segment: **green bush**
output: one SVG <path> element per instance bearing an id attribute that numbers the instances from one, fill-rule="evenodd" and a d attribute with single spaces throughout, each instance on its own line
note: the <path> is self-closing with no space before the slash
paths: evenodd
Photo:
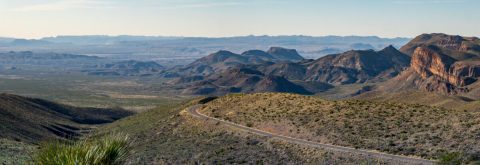
<path id="1" fill-rule="evenodd" d="M 130 143 L 127 135 L 109 135 L 104 137 L 100 137 L 95 139 L 86 139 L 71 143 L 58 141 L 44 144 L 34 156 L 32 160 L 33 164 L 48 165 L 110 165 L 121 164 L 122 161 L 125 160 L 129 151 Z"/>
<path id="2" fill-rule="evenodd" d="M 459 165 L 463 164 L 463 157 L 461 153 L 457 152 L 453 152 L 451 153 L 446 153 L 440 156 L 440 158 L 438 164 L 441 165 Z"/>

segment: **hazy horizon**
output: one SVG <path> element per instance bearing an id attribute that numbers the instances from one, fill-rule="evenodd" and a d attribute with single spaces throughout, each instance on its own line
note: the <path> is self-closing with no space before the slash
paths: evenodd
<path id="1" fill-rule="evenodd" d="M 22 39 L 35 40 L 43 39 L 47 38 L 66 37 L 125 37 L 153 37 L 151 38 L 157 37 L 170 38 L 168 37 L 175 38 L 226 38 L 247 37 L 376 37 L 386 39 L 395 39 L 400 38 L 405 39 L 413 38 L 411 37 L 401 37 L 403 36 L 395 37 L 387 37 L 372 35 L 320 35 L 316 36 L 312 35 L 262 35 L 244 35 L 222 36 L 178 36 L 156 35 L 142 35 L 120 34 L 116 35 L 100 34 L 92 34 L 74 35 L 70 35 L 66 34 L 68 35 L 60 35 L 46 36 L 34 38 L 26 38 L 7 36 L 0 36 L 0 38 Z"/>
<path id="2" fill-rule="evenodd" d="M 0 0 L 0 32 L 0 36 L 5 37 L 35 39 L 46 37 L 72 35 L 76 36 L 85 35 L 112 35 L 202 37 L 226 37 L 256 35 L 285 36 L 295 35 L 316 36 L 378 36 L 384 38 L 406 37 L 411 38 L 423 33 L 443 33 L 467 36 L 480 36 L 480 13 L 476 12 L 476 7 L 480 6 L 480 1 L 467 0 L 342 0 L 333 2 L 325 0 L 302 0 L 298 1 L 286 0 L 140 0 L 134 2 L 125 0 L 22 0 L 16 1 Z"/>

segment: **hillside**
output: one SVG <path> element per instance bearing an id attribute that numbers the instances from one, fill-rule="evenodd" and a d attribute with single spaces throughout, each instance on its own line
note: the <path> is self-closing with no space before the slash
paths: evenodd
<path id="1" fill-rule="evenodd" d="M 375 91 L 364 93 L 353 97 L 353 99 L 365 100 L 383 102 L 387 101 L 388 102 L 396 102 L 412 104 L 417 104 L 433 106 L 441 107 L 450 109 L 465 110 L 480 110 L 480 101 L 461 96 L 450 95 L 446 95 L 438 93 L 421 91 L 415 90 L 403 90 L 405 91 L 394 92 L 392 93 Z"/>
<path id="2" fill-rule="evenodd" d="M 304 80 L 309 81 L 324 82 L 332 84 L 344 84 L 361 83 L 369 81 L 379 81 L 388 79 L 394 77 L 406 67 L 409 65 L 410 58 L 396 49 L 392 46 L 389 46 L 379 51 L 367 50 L 356 50 L 350 51 L 340 54 L 329 55 L 313 61 L 307 65 Z"/>
<path id="3" fill-rule="evenodd" d="M 329 101 L 309 96 L 289 94 L 257 93 L 259 94 L 231 95 L 220 98 L 206 104 L 200 112 L 206 115 L 266 131 L 302 139 L 344 146 L 382 151 L 387 153 L 417 156 L 425 158 L 436 159 L 447 152 L 462 152 L 465 159 L 478 161 L 478 154 L 480 147 L 476 141 L 480 125 L 480 112 L 475 110 L 455 110 L 412 104 L 360 101 L 353 100 L 347 101 Z"/>
<path id="4" fill-rule="evenodd" d="M 265 64 L 276 62 L 281 62 L 298 61 L 303 59 L 303 57 L 299 55 L 295 49 L 289 49 L 278 47 L 271 47 L 267 52 L 260 50 L 249 50 L 244 52 L 240 54 L 236 54 L 232 52 L 224 50 L 221 50 L 201 58 L 185 66 L 171 69 L 162 75 L 165 77 L 170 77 L 171 75 L 175 75 L 183 77 L 196 76 L 207 76 L 227 70 L 233 67 L 237 67 L 246 65 Z"/>
<path id="5" fill-rule="evenodd" d="M 292 82 L 282 77 L 270 75 L 265 75 L 257 70 L 245 68 L 234 68 L 208 77 L 201 81 L 193 83 L 183 90 L 183 94 L 198 95 L 223 95 L 227 93 L 238 93 L 267 92 L 286 92 L 304 94 L 313 94 L 309 91 L 303 87 Z M 192 79 L 196 79 L 193 76 Z"/>
<path id="6" fill-rule="evenodd" d="M 41 141 L 51 139 L 74 138 L 84 133 L 88 132 L 97 125 L 101 124 L 110 123 L 119 119 L 134 114 L 131 112 L 119 109 L 78 108 L 60 104 L 40 99 L 30 98 L 8 94 L 0 94 L 0 121 L 2 121 L 2 125 L 0 127 L 0 139 L 8 139 L 33 144 L 37 144 Z"/>
<path id="7" fill-rule="evenodd" d="M 411 57 L 410 67 L 397 76 L 378 88 L 378 91 L 394 92 L 398 91 L 416 89 L 423 91 L 434 92 L 450 95 L 456 95 L 468 97 L 472 99 L 480 99 L 480 82 L 477 81 L 480 76 L 480 44 L 479 38 L 469 37 L 454 36 L 442 34 L 424 34 L 417 37 L 400 49 L 405 53 L 408 53 Z"/>
<path id="8" fill-rule="evenodd" d="M 343 164 L 374 163 L 389 164 L 376 159 L 373 160 L 364 155 L 347 154 L 332 152 L 328 152 L 321 149 L 300 145 L 292 144 L 282 141 L 244 132 L 212 121 L 207 121 L 194 117 L 184 110 L 189 107 L 198 103 L 199 99 L 189 102 L 156 108 L 115 122 L 98 129 L 97 134 L 107 134 L 113 132 L 119 132 L 128 133 L 132 138 L 133 144 L 133 148 L 127 164 L 193 164 L 197 163 L 204 164 L 325 164 Z"/>
<path id="9" fill-rule="evenodd" d="M 286 92 L 304 94 L 312 94 L 324 91 L 338 85 L 381 82 L 389 79 L 397 75 L 409 65 L 410 57 L 400 52 L 391 45 L 379 51 L 369 50 L 354 50 L 339 54 L 330 55 L 314 60 L 301 59 L 294 50 L 279 48 L 272 48 L 267 52 L 256 50 L 247 51 L 239 55 L 226 51 L 220 51 L 198 60 L 189 65 L 183 70 L 176 75 L 181 76 L 169 83 L 179 86 L 183 88 L 183 94 L 205 95 L 212 94 L 220 95 L 228 93 L 274 92 Z M 285 54 L 290 54 L 291 61 L 278 61 L 276 60 L 251 62 L 251 59 L 266 58 L 273 58 L 274 59 L 285 58 Z"/>

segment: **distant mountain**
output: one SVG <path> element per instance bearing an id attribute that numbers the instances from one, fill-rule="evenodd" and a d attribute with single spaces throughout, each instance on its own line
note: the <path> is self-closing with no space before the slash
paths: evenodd
<path id="1" fill-rule="evenodd" d="M 434 33 L 432 34 L 423 34 L 416 37 L 408 43 L 401 48 L 400 51 L 408 55 L 413 55 L 416 49 L 421 46 L 432 46 L 436 47 L 438 51 L 453 58 L 457 60 L 463 60 L 480 59 L 480 39 L 475 37 L 464 37 L 456 35 L 450 35 L 438 33 Z"/>
<path id="2" fill-rule="evenodd" d="M 221 95 L 229 93 L 234 93 L 271 92 L 284 92 L 304 94 L 312 94 L 312 92 L 308 91 L 301 86 L 291 82 L 288 80 L 282 77 L 270 75 L 265 75 L 259 71 L 253 69 L 247 68 L 236 68 L 234 69 L 230 69 L 221 73 L 210 76 L 201 81 L 193 83 L 184 90 L 182 94 L 207 95 Z"/>
<path id="3" fill-rule="evenodd" d="M 299 61 L 304 59 L 303 57 L 299 55 L 295 49 L 287 49 L 279 47 L 272 47 L 266 52 L 271 55 L 272 55 L 274 59 L 290 61 Z"/>
<path id="4" fill-rule="evenodd" d="M 300 35 L 286 36 L 269 36 L 265 35 L 261 36 L 247 36 L 225 37 L 214 38 L 204 37 L 180 37 L 158 36 L 143 36 L 121 35 L 117 36 L 99 35 L 86 35 L 82 36 L 66 36 L 46 37 L 39 40 L 57 43 L 91 44 L 105 44 L 126 41 L 171 41 L 175 42 L 179 41 L 188 42 L 203 42 L 212 43 L 217 42 L 238 43 L 261 42 L 273 45 L 287 45 L 292 43 L 303 44 L 309 44 L 313 43 L 318 44 L 330 44 L 334 43 L 339 44 L 350 44 L 364 43 L 377 45 L 378 44 L 400 44 L 408 42 L 409 38 L 382 38 L 375 36 L 304 36 Z"/>
<path id="5" fill-rule="evenodd" d="M 9 43 L 13 41 L 14 40 L 16 40 L 14 38 L 0 37 L 0 43 Z"/>
<path id="6" fill-rule="evenodd" d="M 334 84 L 343 84 L 360 83 L 368 81 L 378 81 L 388 79 L 395 76 L 405 68 L 409 63 L 410 57 L 398 51 L 393 46 L 389 46 L 380 51 L 368 50 L 354 50 L 339 54 L 330 55 L 314 60 L 308 60 L 296 63 L 287 63 L 270 65 L 259 69 L 266 73 L 285 77 L 296 80 L 306 81 L 323 82 Z"/>
<path id="7" fill-rule="evenodd" d="M 150 61 L 141 61 L 129 60 L 127 61 L 123 61 L 112 63 L 97 65 L 92 68 L 94 69 L 87 69 L 83 71 L 90 75 L 102 75 L 123 76 L 145 76 L 159 73 L 166 68 L 156 62 Z"/>
<path id="8" fill-rule="evenodd" d="M 77 55 L 73 54 L 57 53 L 52 53 L 54 52 L 48 53 L 43 53 L 27 51 L 19 51 L 21 52 L 9 51 L 11 52 L 0 53 L 0 61 L 19 60 L 82 60 L 80 59 L 87 60 L 93 60 L 100 59 L 100 57 L 95 56 Z"/>
<path id="9" fill-rule="evenodd" d="M 67 36 L 45 37 L 40 40 L 45 41 L 57 43 L 69 43 L 83 45 L 105 44 L 112 44 L 125 41 L 150 41 L 161 40 L 176 39 L 180 39 L 184 37 L 172 37 L 150 36 L 140 36 L 122 35 L 118 36 L 98 35 L 88 35 L 84 36 Z"/>
<path id="10" fill-rule="evenodd" d="M 445 94 L 463 95 L 474 98 L 480 98 L 480 82 L 477 81 L 480 76 L 480 48 L 480 39 L 473 37 L 465 37 L 442 34 L 424 34 L 417 37 L 405 46 L 400 49 L 404 52 L 409 53 L 412 57 L 410 67 L 399 75 L 382 86 L 380 90 L 390 91 L 394 91 L 410 89 L 419 89 L 424 91 L 439 92 Z"/>
<path id="11" fill-rule="evenodd" d="M 350 47 L 354 50 L 366 50 L 375 49 L 375 47 L 371 46 L 373 45 L 362 43 L 353 43 L 355 44 L 351 44 Z"/>
<path id="12" fill-rule="evenodd" d="M 40 99 L 30 98 L 8 94 L 0 94 L 0 121 L 2 121 L 0 128 L 0 138 L 3 138 L 30 143 L 38 143 L 43 140 L 65 138 L 73 138 L 81 134 L 86 133 L 94 126 L 100 124 L 109 123 L 119 119 L 134 114 L 125 110 L 117 109 L 81 108 L 58 104 L 56 103 Z"/>
<path id="13" fill-rule="evenodd" d="M 15 46 L 44 46 L 52 44 L 52 43 L 47 41 L 41 40 L 34 40 L 20 39 L 16 39 L 12 41 L 11 40 L 10 45 Z"/>
<path id="14" fill-rule="evenodd" d="M 279 51 L 274 48 L 267 52 L 259 51 L 248 51 L 239 55 L 225 51 L 218 52 L 198 60 L 187 67 L 190 74 L 181 73 L 179 78 L 170 83 L 179 85 L 183 84 L 187 86 L 183 93 L 188 94 L 220 94 L 241 92 L 245 93 L 256 92 L 288 92 L 304 94 L 309 94 L 323 91 L 337 85 L 370 82 L 375 82 L 384 81 L 395 76 L 407 67 L 410 61 L 410 57 L 400 52 L 392 46 L 389 46 L 380 51 L 368 50 L 360 50 L 350 51 L 340 54 L 329 55 L 315 60 L 301 60 L 296 62 L 288 61 L 281 61 L 261 62 L 249 60 L 251 57 L 272 58 L 277 59 L 281 57 L 291 57 L 279 55 L 274 53 Z M 280 49 L 284 52 L 289 52 L 295 59 L 299 59 L 295 52 L 287 49 Z"/>
<path id="15" fill-rule="evenodd" d="M 79 54 L 87 54 L 116 59 L 123 59 L 144 61 L 153 59 L 162 65 L 170 67 L 188 64 L 195 60 L 204 56 L 209 52 L 214 52 L 220 50 L 228 50 L 232 52 L 244 52 L 250 50 L 265 50 L 272 46 L 290 48 L 295 49 L 302 54 L 303 58 L 307 58 L 316 59 L 328 54 L 339 53 L 350 50 L 369 49 L 379 50 L 389 45 L 400 47 L 410 40 L 407 38 L 383 38 L 372 36 L 320 36 L 316 37 L 312 36 L 250 36 L 228 37 L 215 38 L 201 37 L 184 37 L 140 36 L 119 36 L 92 35 L 88 36 L 65 36 L 49 37 L 38 40 L 18 40 L 16 44 L 10 44 L 14 40 L 10 40 L 6 43 L 0 41 L 0 52 L 15 51 L 26 51 L 41 52 L 47 50 L 53 52 Z"/>
<path id="16" fill-rule="evenodd" d="M 172 75 L 172 73 L 176 73 L 182 76 L 191 76 L 200 75 L 207 76 L 215 73 L 219 73 L 225 70 L 236 67 L 247 65 L 252 65 L 271 64 L 275 62 L 287 62 L 298 61 L 304 58 L 298 54 L 296 50 L 292 49 L 287 49 L 279 47 L 271 47 L 267 52 L 259 50 L 252 50 L 246 51 L 240 54 L 236 54 L 229 51 L 222 50 L 201 58 L 183 67 L 173 69 L 165 73 L 165 75 Z"/>
<path id="17" fill-rule="evenodd" d="M 2 65 L 6 68 L 15 68 L 23 70 L 38 71 L 43 71 L 47 70 L 52 71 L 65 71 L 78 70 L 85 66 L 95 65 L 107 59 L 101 57 L 73 54 L 64 53 L 46 52 L 41 51 L 37 52 L 27 51 L 10 51 L 8 52 L 0 52 L 0 65 Z"/>

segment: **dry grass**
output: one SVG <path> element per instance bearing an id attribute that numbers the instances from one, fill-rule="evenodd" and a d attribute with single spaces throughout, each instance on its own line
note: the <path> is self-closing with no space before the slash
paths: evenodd
<path id="1" fill-rule="evenodd" d="M 360 164 L 366 164 L 369 162 L 380 162 L 377 164 L 385 164 L 380 160 L 372 160 L 364 155 L 350 155 L 338 153 L 333 153 L 318 149 L 287 143 L 277 140 L 259 136 L 248 133 L 225 126 L 212 121 L 200 120 L 181 110 L 195 104 L 199 100 L 195 100 L 189 103 L 161 107 L 151 110 L 123 119 L 99 129 L 98 134 L 121 131 L 131 135 L 133 142 L 132 155 L 126 164 Z"/>
<path id="2" fill-rule="evenodd" d="M 309 139 L 315 141 L 345 146 L 375 150 L 397 154 L 411 155 L 435 159 L 448 152 L 460 152 L 464 154 L 465 159 L 474 160 L 479 160 L 480 150 L 480 145 L 477 141 L 480 136 L 480 113 L 476 111 L 446 109 L 415 104 L 359 101 L 355 100 L 347 101 L 328 101 L 313 97 L 290 94 L 260 93 L 259 94 L 231 95 L 220 98 L 209 103 L 200 112 L 237 123 L 271 131 L 275 128 L 289 129 L 288 131 L 282 130 L 277 132 L 285 135 Z"/>

